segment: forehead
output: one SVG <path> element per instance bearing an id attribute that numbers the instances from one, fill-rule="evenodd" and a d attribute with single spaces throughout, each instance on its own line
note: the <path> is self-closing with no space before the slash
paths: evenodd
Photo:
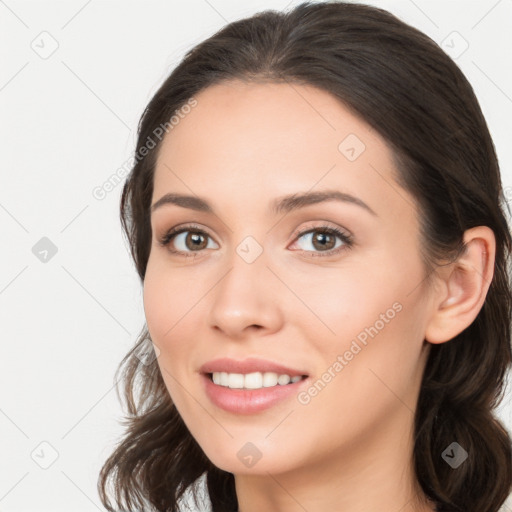
<path id="1" fill-rule="evenodd" d="M 381 136 L 330 93 L 312 86 L 284 83 L 249 83 L 234 81 L 213 85 L 203 90 L 195 98 L 197 103 L 162 140 L 155 172 L 154 197 L 173 191 L 215 197 L 229 195 L 239 197 L 240 206 L 263 194 L 275 196 L 314 189 L 339 189 L 362 198 L 365 202 L 380 205 L 386 204 L 391 215 L 403 215 L 404 201 L 404 192 L 397 194 L 398 185 L 394 179 L 396 171 L 391 151 Z"/>
<path id="2" fill-rule="evenodd" d="M 290 149 L 299 150 L 305 142 L 320 149 L 324 148 L 337 155 L 340 151 L 339 145 L 347 134 L 351 134 L 354 142 L 359 138 L 358 153 L 363 149 L 387 151 L 384 141 L 360 118 L 338 99 L 326 91 L 309 85 L 270 82 L 256 83 L 235 80 L 214 85 L 203 90 L 195 98 L 198 105 L 181 117 L 179 122 L 166 137 L 167 147 L 172 148 L 192 137 L 202 139 L 202 151 L 210 150 L 222 143 L 231 145 L 239 151 L 244 147 L 250 152 L 250 147 L 258 143 L 265 143 L 272 154 L 278 154 Z M 363 141 L 367 143 L 364 149 Z"/>

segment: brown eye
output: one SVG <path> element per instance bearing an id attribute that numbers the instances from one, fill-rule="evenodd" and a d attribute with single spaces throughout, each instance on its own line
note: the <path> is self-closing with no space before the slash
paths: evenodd
<path id="1" fill-rule="evenodd" d="M 335 247 L 336 241 L 336 237 L 329 233 L 316 231 L 312 237 L 312 242 L 315 248 L 320 250 L 325 249 L 329 250 Z"/>
<path id="2" fill-rule="evenodd" d="M 169 230 L 160 241 L 161 246 L 167 247 L 170 252 L 185 256 L 195 256 L 196 253 L 208 248 L 219 248 L 215 246 L 208 245 L 209 240 L 213 241 L 207 233 L 199 229 L 194 229 L 190 226 L 171 230 Z"/>
<path id="3" fill-rule="evenodd" d="M 328 256 L 336 254 L 341 251 L 350 248 L 353 244 L 352 236 L 343 232 L 336 228 L 328 226 L 321 226 L 300 232 L 296 235 L 297 244 L 304 252 L 308 253 L 312 256 Z M 305 240 L 305 243 L 297 243 L 301 239 Z M 340 240 L 339 244 L 336 240 Z"/>
<path id="4" fill-rule="evenodd" d="M 189 231 L 187 235 L 184 239 L 184 245 L 188 248 L 192 250 L 197 250 L 206 248 L 207 244 L 207 237 L 200 233 L 196 232 L 191 232 Z"/>

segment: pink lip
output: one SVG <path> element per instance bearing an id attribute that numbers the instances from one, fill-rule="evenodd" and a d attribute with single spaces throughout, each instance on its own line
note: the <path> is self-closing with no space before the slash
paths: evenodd
<path id="1" fill-rule="evenodd" d="M 204 374 L 217 372 L 238 373 L 244 374 L 256 372 L 273 372 L 279 375 L 286 374 L 291 377 L 307 375 L 309 374 L 305 371 L 290 368 L 267 360 L 252 357 L 241 361 L 228 358 L 222 358 L 207 362 L 200 367 L 200 372 Z"/>
<path id="2" fill-rule="evenodd" d="M 300 388 L 303 387 L 309 378 L 303 379 L 297 382 L 284 385 L 277 384 L 276 386 L 252 390 L 248 389 L 233 389 L 215 384 L 210 378 L 208 374 L 202 374 L 201 376 L 206 394 L 213 403 L 220 408 L 229 412 L 240 414 L 251 414 L 260 412 L 273 406 L 284 399 L 297 394 Z"/>

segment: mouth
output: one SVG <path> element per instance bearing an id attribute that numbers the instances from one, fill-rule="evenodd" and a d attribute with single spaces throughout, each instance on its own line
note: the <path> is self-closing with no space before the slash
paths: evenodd
<path id="1" fill-rule="evenodd" d="M 273 372 L 254 372 L 250 374 L 229 374 L 225 372 L 216 372 L 212 373 L 203 373 L 211 382 L 217 385 L 231 389 L 255 390 L 278 386 L 289 386 L 307 379 L 309 375 L 291 376 L 285 374 L 279 375 Z"/>
<path id="2" fill-rule="evenodd" d="M 222 372 L 202 372 L 201 376 L 204 386 L 204 391 L 206 395 L 213 404 L 227 412 L 235 414 L 255 414 L 260 413 L 287 400 L 291 400 L 302 389 L 307 386 L 310 376 L 294 374 L 292 382 L 290 375 L 270 372 L 263 373 L 257 372 L 242 374 Z"/>

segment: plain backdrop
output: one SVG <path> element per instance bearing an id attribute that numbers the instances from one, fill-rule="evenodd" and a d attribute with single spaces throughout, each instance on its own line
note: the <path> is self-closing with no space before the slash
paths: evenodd
<path id="1" fill-rule="evenodd" d="M 0 225 L 1 229 L 0 302 L 1 339 L 0 381 L 0 511 L 102 511 L 96 488 L 99 469 L 123 431 L 119 421 L 123 414 L 114 387 L 114 372 L 144 323 L 141 286 L 121 232 L 118 207 L 122 183 L 99 200 L 93 191 L 124 165 L 134 150 L 138 120 L 147 102 L 187 50 L 229 22 L 265 9 L 289 9 L 300 2 L 280 0 L 105 1 L 101 0 L 45 1 L 0 0 L 0 132 L 1 148 Z M 512 0 L 458 1 L 392 0 L 367 2 L 387 9 L 430 36 L 450 54 L 471 82 L 489 125 L 501 166 L 503 183 L 512 201 L 512 74 L 510 52 L 512 45 Z M 498 414 L 510 430 L 512 423 L 509 387 Z"/>

